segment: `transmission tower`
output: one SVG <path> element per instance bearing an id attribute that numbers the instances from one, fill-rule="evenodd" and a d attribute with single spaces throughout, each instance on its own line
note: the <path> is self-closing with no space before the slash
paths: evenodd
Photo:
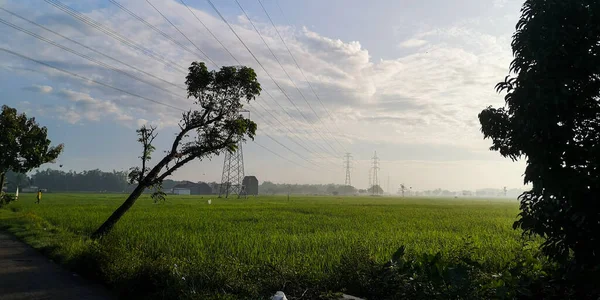
<path id="1" fill-rule="evenodd" d="M 242 183 L 245 175 L 244 170 L 244 164 L 242 146 L 242 141 L 239 140 L 236 151 L 232 153 L 226 151 L 224 161 L 221 184 L 219 190 L 219 198 L 223 197 L 227 198 L 231 194 L 235 194 L 239 197 L 246 196 L 246 190 Z M 250 112 L 247 110 L 241 110 L 240 112 Z"/>
<path id="2" fill-rule="evenodd" d="M 377 195 L 379 194 L 379 190 L 374 187 L 379 187 L 379 182 L 377 172 L 379 169 L 379 158 L 377 157 L 376 150 L 373 157 L 373 164 L 372 171 L 373 169 L 372 176 L 372 191 L 373 195 Z"/>
<path id="3" fill-rule="evenodd" d="M 346 171 L 345 185 L 347 186 L 351 186 L 351 176 L 350 172 L 351 166 L 351 161 L 352 157 L 350 153 L 346 153 L 344 158 L 344 162 Z"/>
<path id="4" fill-rule="evenodd" d="M 242 142 L 238 142 L 238 147 L 236 151 L 232 153 L 226 152 L 224 161 L 222 177 L 221 183 L 219 191 L 219 198 L 224 196 L 226 199 L 230 194 L 234 194 L 240 196 L 245 192 L 242 183 L 244 176 L 244 167 L 242 146 Z"/>

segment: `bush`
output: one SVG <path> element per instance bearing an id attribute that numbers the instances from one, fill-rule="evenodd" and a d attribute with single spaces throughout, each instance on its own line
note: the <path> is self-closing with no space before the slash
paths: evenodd
<path id="1" fill-rule="evenodd" d="M 15 195 L 4 193 L 0 195 L 0 208 L 2 208 L 9 204 L 11 202 L 15 201 L 16 199 Z"/>

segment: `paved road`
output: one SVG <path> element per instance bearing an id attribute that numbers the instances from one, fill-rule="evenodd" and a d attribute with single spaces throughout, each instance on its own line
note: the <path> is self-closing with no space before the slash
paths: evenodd
<path id="1" fill-rule="evenodd" d="M 101 285 L 91 283 L 55 264 L 29 246 L 19 241 L 10 235 L 0 232 L 0 299 L 5 300 L 38 299 L 51 300 L 88 299 L 97 300 L 114 299 Z"/>

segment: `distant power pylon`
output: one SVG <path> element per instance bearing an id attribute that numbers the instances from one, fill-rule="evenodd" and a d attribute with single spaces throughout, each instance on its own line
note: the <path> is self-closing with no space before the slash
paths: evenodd
<path id="1" fill-rule="evenodd" d="M 225 156 L 223 170 L 221 184 L 219 190 L 219 198 L 224 196 L 226 199 L 231 194 L 239 195 L 238 197 L 242 196 L 245 192 L 242 183 L 244 176 L 244 166 L 242 146 L 242 142 L 239 142 L 238 147 L 236 151 L 232 153 L 226 151 Z"/>
<path id="2" fill-rule="evenodd" d="M 377 155 L 375 150 L 373 158 L 373 164 L 372 171 L 373 169 L 372 176 L 372 194 L 374 195 L 378 195 L 379 193 L 379 182 L 377 172 L 379 169 L 379 159 Z M 375 188 L 378 187 L 377 189 Z"/>
<path id="3" fill-rule="evenodd" d="M 243 185 L 243 179 L 245 175 L 244 170 L 244 163 L 242 147 L 242 141 L 238 142 L 236 151 L 232 153 L 226 151 L 224 161 L 221 184 L 219 188 L 219 198 L 223 197 L 228 198 L 229 194 L 234 194 L 238 196 L 238 198 L 242 196 L 246 196 L 246 191 Z M 249 115 L 249 110 L 242 110 L 239 112 L 247 112 Z"/>
<path id="4" fill-rule="evenodd" d="M 346 153 L 344 159 L 344 163 L 346 171 L 345 186 L 351 186 L 351 175 L 350 171 L 351 167 L 351 161 L 352 157 L 350 153 Z"/>

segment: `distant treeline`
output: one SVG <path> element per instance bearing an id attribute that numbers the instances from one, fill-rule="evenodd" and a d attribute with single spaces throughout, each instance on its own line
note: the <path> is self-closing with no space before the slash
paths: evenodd
<path id="1" fill-rule="evenodd" d="M 7 191 L 11 192 L 16 190 L 17 185 L 21 188 L 33 186 L 53 192 L 95 192 L 126 193 L 135 188 L 127 183 L 127 171 L 116 171 L 106 172 L 98 169 L 79 172 L 50 169 L 37 171 L 29 176 L 12 172 L 7 172 Z M 285 184 L 266 181 L 259 184 L 259 194 L 289 194 L 322 195 L 338 195 L 369 194 L 368 190 L 335 184 Z M 449 197 L 457 196 L 464 197 L 501 197 L 505 195 L 503 189 L 481 189 L 473 191 L 452 191 L 440 189 L 421 191 L 414 191 L 407 189 L 404 196 Z M 164 180 L 163 189 L 167 191 L 178 185 L 187 181 Z M 506 197 L 515 198 L 521 194 L 523 190 L 511 189 L 506 191 Z M 206 182 L 213 189 L 213 193 L 218 193 L 220 183 L 212 182 Z M 380 194 L 384 192 L 381 188 L 377 188 Z"/>
<path id="2" fill-rule="evenodd" d="M 288 192 L 291 194 L 313 194 L 317 195 L 348 194 L 354 194 L 360 192 L 366 193 L 366 190 L 358 190 L 352 186 L 348 186 L 332 184 L 280 184 L 266 181 L 259 185 L 259 194 L 287 194 Z"/>

